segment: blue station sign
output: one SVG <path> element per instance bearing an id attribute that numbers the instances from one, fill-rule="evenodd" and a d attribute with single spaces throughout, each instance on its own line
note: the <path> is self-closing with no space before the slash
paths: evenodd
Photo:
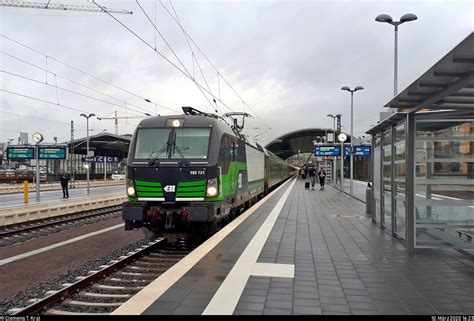
<path id="1" fill-rule="evenodd" d="M 340 152 L 341 152 L 340 146 L 335 146 L 329 145 L 331 146 L 315 146 L 315 156 L 340 156 Z"/>
<path id="2" fill-rule="evenodd" d="M 366 146 L 363 145 L 359 146 L 354 146 L 354 156 L 362 156 L 367 157 L 371 155 L 371 146 Z"/>
<path id="3" fill-rule="evenodd" d="M 91 157 L 84 157 L 82 158 L 82 162 L 99 163 L 105 163 L 103 162 L 112 163 L 116 163 L 120 162 L 120 158 L 116 156 L 95 156 Z"/>
<path id="4" fill-rule="evenodd" d="M 367 145 L 361 145 L 357 146 L 353 146 L 354 150 L 354 151 L 353 155 L 356 156 L 369 157 L 371 154 L 371 146 Z M 345 157 L 349 157 L 351 152 L 351 146 L 345 146 L 344 151 L 344 155 Z"/>

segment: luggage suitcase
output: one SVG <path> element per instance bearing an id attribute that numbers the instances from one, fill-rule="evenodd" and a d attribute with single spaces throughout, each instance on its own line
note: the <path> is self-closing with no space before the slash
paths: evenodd
<path id="1" fill-rule="evenodd" d="M 305 182 L 305 189 L 309 189 L 310 187 L 310 182 Z"/>

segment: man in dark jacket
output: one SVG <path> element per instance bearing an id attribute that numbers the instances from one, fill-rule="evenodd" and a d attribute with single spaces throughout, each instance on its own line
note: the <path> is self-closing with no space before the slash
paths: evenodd
<path id="1" fill-rule="evenodd" d="M 65 173 L 63 172 L 60 178 L 61 185 L 63 193 L 63 198 L 69 198 L 68 189 L 68 183 L 69 179 Z"/>
<path id="2" fill-rule="evenodd" d="M 323 190 L 324 190 L 325 185 L 326 173 L 324 169 L 320 169 L 318 173 L 318 175 L 320 183 L 320 189 Z"/>
<path id="3" fill-rule="evenodd" d="M 309 178 L 311 182 L 311 189 L 314 190 L 315 183 L 316 179 L 316 169 L 312 166 L 313 167 L 309 168 L 308 172 Z"/>

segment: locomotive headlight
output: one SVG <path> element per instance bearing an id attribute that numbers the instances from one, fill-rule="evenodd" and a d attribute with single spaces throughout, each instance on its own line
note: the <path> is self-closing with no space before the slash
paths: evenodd
<path id="1" fill-rule="evenodd" d="M 135 196 L 135 194 L 134 181 L 130 179 L 127 179 L 127 195 L 131 197 Z"/>
<path id="2" fill-rule="evenodd" d="M 219 192 L 218 187 L 218 182 L 217 178 L 213 178 L 215 179 L 209 179 L 207 182 L 206 196 L 209 197 L 213 197 L 217 196 Z"/>

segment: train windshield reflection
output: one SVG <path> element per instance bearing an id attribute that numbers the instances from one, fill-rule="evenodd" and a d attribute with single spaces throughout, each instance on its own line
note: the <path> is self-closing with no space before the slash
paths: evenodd
<path id="1" fill-rule="evenodd" d="M 173 149 L 171 158 L 190 158 L 205 159 L 207 158 L 209 142 L 210 132 L 210 128 L 179 128 L 175 129 L 176 133 L 175 138 L 175 148 Z"/>
<path id="2" fill-rule="evenodd" d="M 170 128 L 143 128 L 138 130 L 135 151 L 135 159 L 168 158 L 166 145 L 168 141 L 171 130 Z"/>

